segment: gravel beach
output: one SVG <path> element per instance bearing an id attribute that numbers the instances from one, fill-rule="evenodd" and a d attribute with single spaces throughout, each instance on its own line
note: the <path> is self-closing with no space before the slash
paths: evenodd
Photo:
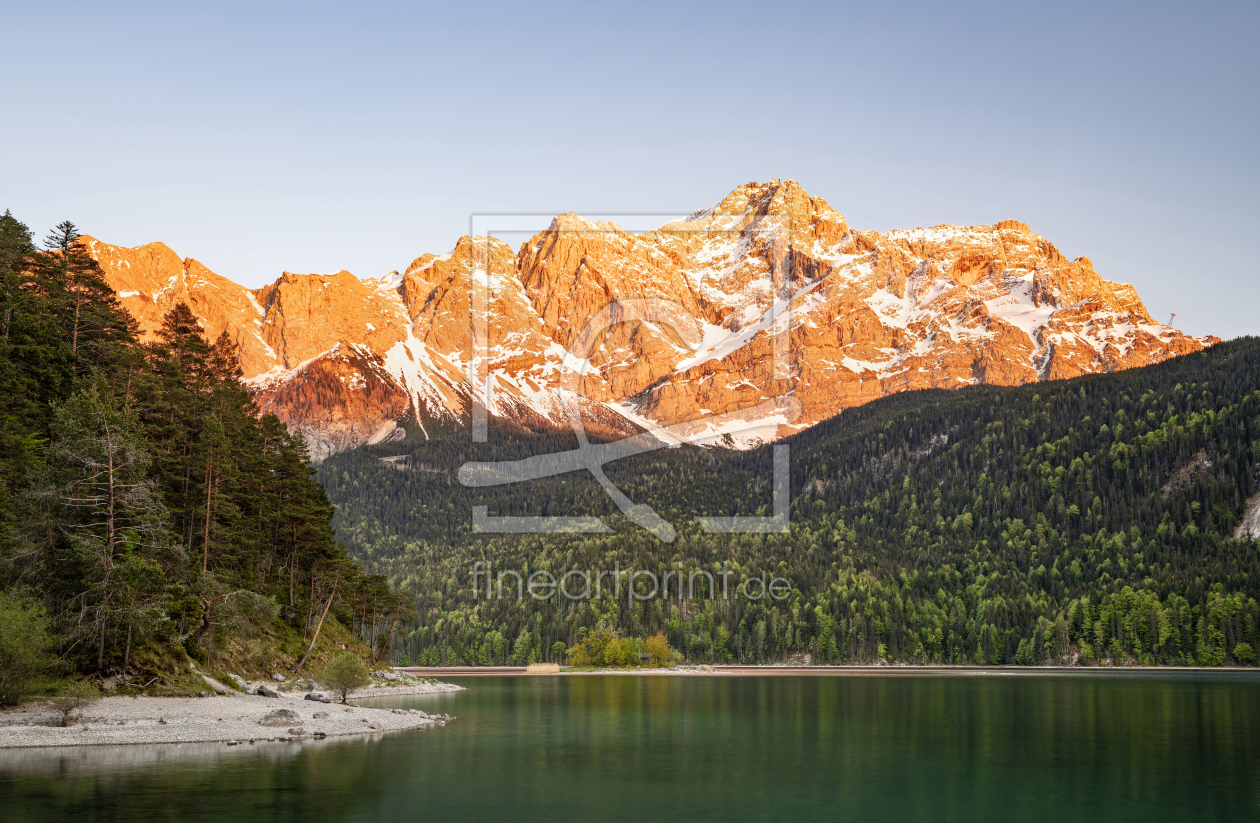
<path id="1" fill-rule="evenodd" d="M 306 700 L 306 692 L 279 692 L 278 698 L 231 691 L 200 697 L 109 696 L 74 714 L 69 726 L 61 727 L 61 714 L 47 703 L 36 701 L 0 712 L 0 749 L 11 748 L 209 742 L 237 744 L 268 740 L 297 740 L 428 728 L 445 724 L 450 718 L 443 714 L 431 714 L 417 710 L 383 709 Z M 462 687 L 444 683 L 402 682 L 397 685 L 372 687 L 352 692 L 351 702 L 370 698 L 463 691 Z"/>

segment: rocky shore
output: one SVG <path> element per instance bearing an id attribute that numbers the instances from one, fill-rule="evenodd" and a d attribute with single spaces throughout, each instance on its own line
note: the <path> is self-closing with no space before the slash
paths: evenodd
<path id="1" fill-rule="evenodd" d="M 453 717 L 411 709 L 372 708 L 356 705 L 357 701 L 371 698 L 462 691 L 462 687 L 417 678 L 403 677 L 351 693 L 351 705 L 320 701 L 320 693 L 301 689 L 286 691 L 262 684 L 253 687 L 254 694 L 240 692 L 213 681 L 202 697 L 108 696 L 72 714 L 67 725 L 62 725 L 62 714 L 49 703 L 38 701 L 0 712 L 0 748 L 176 743 L 219 743 L 237 745 L 273 740 L 298 740 L 441 727 Z"/>

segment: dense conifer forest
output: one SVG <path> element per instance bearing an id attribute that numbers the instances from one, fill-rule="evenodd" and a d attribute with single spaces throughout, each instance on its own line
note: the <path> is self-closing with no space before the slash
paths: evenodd
<path id="1" fill-rule="evenodd" d="M 134 321 L 118 304 L 95 262 L 75 243 L 75 227 L 63 222 L 39 249 L 26 226 L 6 212 L 0 219 L 0 704 L 10 703 L 63 677 L 86 674 L 139 685 L 152 684 L 194 660 L 206 663 L 240 637 L 263 639 L 260 660 L 241 661 L 259 668 L 301 655 L 314 635 L 316 621 L 331 598 L 332 622 L 373 624 L 372 614 L 402 613 L 401 604 L 380 578 L 370 578 L 333 538 L 331 506 L 300 441 L 273 416 L 258 416 L 227 337 L 208 342 L 190 309 L 182 304 L 168 314 L 155 341 L 140 344 Z"/>
<path id="2" fill-rule="evenodd" d="M 678 529 L 669 544 L 628 523 L 590 476 L 580 472 L 509 486 L 465 489 L 456 476 L 464 461 L 505 459 L 574 447 L 573 436 L 560 433 L 539 439 L 508 429 L 493 430 L 489 444 L 473 444 L 467 430 L 429 425 L 401 442 L 361 448 L 326 460 L 319 474 L 338 510 L 333 522 L 348 548 L 374 570 L 418 593 L 415 621 L 391 642 L 394 657 L 424 664 L 561 661 L 566 650 L 602 628 L 637 637 L 661 633 L 692 662 L 870 662 L 978 664 L 1253 665 L 1259 617 L 1260 547 L 1233 535 L 1260 490 L 1260 339 L 1244 338 L 1148 368 L 1015 388 L 982 387 L 898 394 L 851 411 L 790 438 L 791 526 L 787 534 L 706 535 L 693 518 L 698 515 L 765 514 L 771 510 L 771 448 L 743 452 L 687 447 L 655 451 L 607 465 L 607 474 L 635 503 L 649 504 Z M 585 600 L 517 598 L 515 576 L 504 576 L 509 596 L 487 598 L 470 577 L 478 560 L 493 574 L 622 569 L 622 592 Z M 729 592 L 762 573 L 791 581 L 783 599 L 722 598 L 720 576 L 710 599 L 707 578 L 699 576 L 695 599 L 658 596 L 631 603 L 624 571 L 712 572 L 729 563 Z M 603 535 L 499 535 L 471 533 L 471 509 L 478 504 L 492 515 L 601 515 L 614 531 Z M 636 589 L 646 596 L 652 583 L 640 579 Z"/>

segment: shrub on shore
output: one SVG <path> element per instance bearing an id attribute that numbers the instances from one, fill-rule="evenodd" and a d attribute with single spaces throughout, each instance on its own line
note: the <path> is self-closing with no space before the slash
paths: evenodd
<path id="1" fill-rule="evenodd" d="M 63 727 L 68 726 L 72 715 L 102 698 L 99 688 L 89 681 L 81 680 L 74 680 L 64 683 L 58 690 L 50 703 L 62 714 L 61 723 Z"/>
<path id="2" fill-rule="evenodd" d="M 0 706 L 15 705 L 38 691 L 46 678 L 58 664 L 52 650 L 57 641 L 43 606 L 33 599 L 14 591 L 0 592 Z"/>
<path id="3" fill-rule="evenodd" d="M 331 690 L 340 694 L 342 705 L 347 702 L 348 694 L 353 690 L 365 687 L 371 683 L 370 671 L 363 661 L 352 652 L 346 651 L 333 658 L 325 668 L 320 678 L 321 682 Z"/>

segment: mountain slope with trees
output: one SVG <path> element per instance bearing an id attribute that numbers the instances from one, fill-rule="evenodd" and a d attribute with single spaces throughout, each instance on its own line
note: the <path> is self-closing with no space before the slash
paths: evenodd
<path id="1" fill-rule="evenodd" d="M 394 642 L 394 654 L 422 664 L 552 660 L 602 625 L 639 637 L 661 632 L 692 661 L 769 662 L 810 656 L 815 662 L 1252 664 L 1259 626 L 1260 552 L 1253 535 L 1234 536 L 1260 490 L 1260 339 L 1243 338 L 1151 367 L 1023 387 L 911 392 L 876 401 L 790 438 L 792 504 L 789 534 L 706 535 L 692 519 L 695 515 L 764 514 L 770 509 L 771 450 L 665 449 L 608 464 L 607 475 L 635 502 L 650 505 L 677 528 L 678 540 L 666 544 L 624 520 L 595 481 L 581 472 L 508 486 L 474 489 L 461 487 L 455 472 L 466 461 L 504 459 L 573 447 L 572 435 L 559 432 L 542 443 L 513 430 L 492 431 L 491 444 L 472 444 L 466 430 L 439 430 L 334 456 L 321 466 L 320 477 L 338 509 L 334 524 L 348 548 L 374 570 L 419 592 L 416 622 Z M 781 601 L 652 599 L 632 604 L 606 596 L 589 602 L 475 597 L 469 575 L 477 561 L 522 573 L 609 569 L 690 572 L 729 563 L 731 588 L 765 571 L 792 581 L 790 596 Z M 483 504 L 491 515 L 595 514 L 614 528 L 611 535 L 480 535 L 471 532 L 470 511 Z"/>

